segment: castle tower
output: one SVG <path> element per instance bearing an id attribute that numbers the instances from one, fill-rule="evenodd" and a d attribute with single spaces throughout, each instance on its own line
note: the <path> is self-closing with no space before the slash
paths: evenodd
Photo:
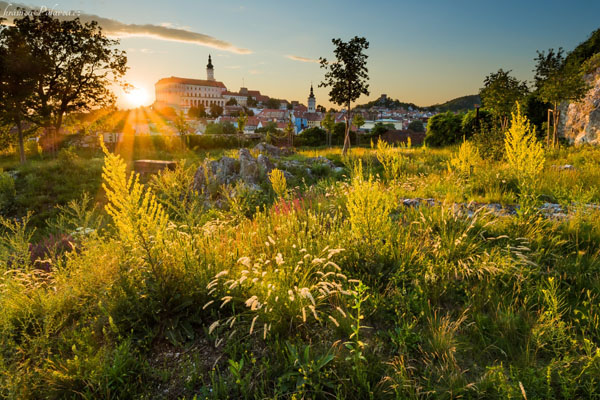
<path id="1" fill-rule="evenodd" d="M 310 94 L 308 98 L 308 112 L 310 113 L 314 113 L 316 110 L 316 100 L 314 95 L 312 83 L 311 85 Z"/>
<path id="2" fill-rule="evenodd" d="M 207 70 L 207 80 L 212 81 L 214 81 L 215 80 L 214 75 L 214 68 L 212 64 L 211 55 L 209 54 L 208 62 L 206 72 Z"/>

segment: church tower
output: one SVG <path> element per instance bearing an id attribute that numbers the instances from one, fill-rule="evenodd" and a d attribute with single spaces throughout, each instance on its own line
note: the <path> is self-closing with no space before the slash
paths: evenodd
<path id="1" fill-rule="evenodd" d="M 310 94 L 308 98 L 308 112 L 310 113 L 314 113 L 316 110 L 316 105 L 315 107 L 316 101 L 313 91 L 313 87 L 311 83 L 311 85 Z"/>
<path id="2" fill-rule="evenodd" d="M 214 68 L 212 64 L 211 55 L 209 54 L 208 62 L 206 72 L 207 70 L 207 80 L 212 81 L 214 81 L 215 80 L 214 75 Z"/>

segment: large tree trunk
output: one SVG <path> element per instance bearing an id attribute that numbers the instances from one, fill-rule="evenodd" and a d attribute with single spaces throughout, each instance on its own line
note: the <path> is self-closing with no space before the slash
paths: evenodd
<path id="1" fill-rule="evenodd" d="M 347 106 L 346 124 L 345 129 L 345 135 L 343 149 L 342 156 L 346 156 L 350 148 L 351 143 L 350 142 L 350 138 L 349 134 L 350 128 L 350 103 L 348 103 Z"/>
<path id="2" fill-rule="evenodd" d="M 21 121 L 18 121 L 17 124 L 18 135 L 19 147 L 20 163 L 22 164 L 26 162 L 26 158 L 24 146 L 24 141 L 23 132 L 22 128 Z"/>

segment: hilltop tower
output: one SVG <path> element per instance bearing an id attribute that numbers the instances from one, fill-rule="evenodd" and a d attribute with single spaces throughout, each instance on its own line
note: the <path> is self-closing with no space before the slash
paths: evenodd
<path id="1" fill-rule="evenodd" d="M 214 75 L 214 69 L 211 58 L 211 55 L 209 54 L 208 62 L 206 70 L 207 72 L 207 80 L 212 81 L 214 81 L 215 80 Z"/>
<path id="2" fill-rule="evenodd" d="M 312 83 L 311 85 L 310 94 L 308 98 L 308 112 L 310 113 L 314 113 L 316 110 L 316 100 L 314 95 Z"/>

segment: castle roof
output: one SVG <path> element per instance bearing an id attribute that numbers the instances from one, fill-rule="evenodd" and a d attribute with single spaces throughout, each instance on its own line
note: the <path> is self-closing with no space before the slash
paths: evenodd
<path id="1" fill-rule="evenodd" d="M 212 87 L 217 87 L 227 89 L 223 82 L 217 81 L 184 78 L 172 76 L 168 78 L 163 78 L 158 81 L 155 85 L 157 86 L 167 84 L 181 84 Z"/>

